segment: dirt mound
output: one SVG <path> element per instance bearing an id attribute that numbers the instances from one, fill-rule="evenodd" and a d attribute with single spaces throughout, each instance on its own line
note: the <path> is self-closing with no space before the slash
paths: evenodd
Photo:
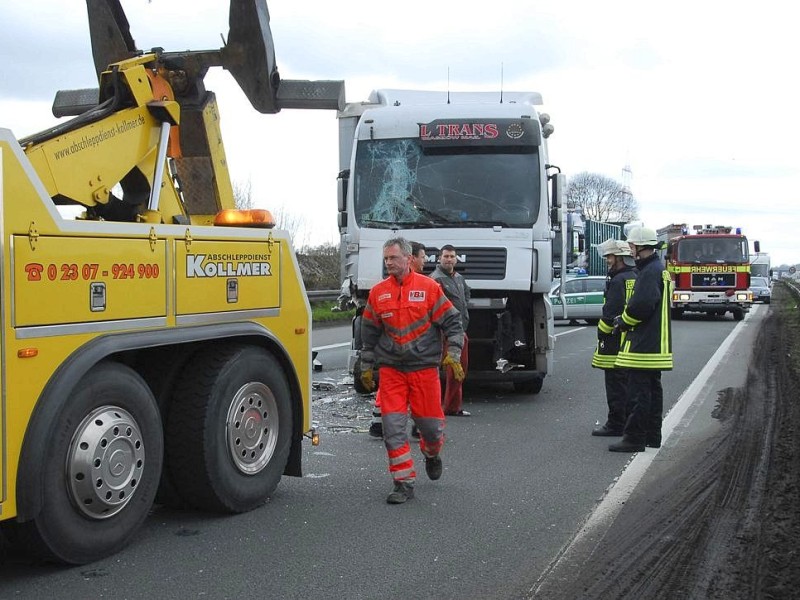
<path id="1" fill-rule="evenodd" d="M 656 492 L 631 501 L 592 553 L 592 557 L 557 592 L 551 588 L 546 598 L 647 599 L 699 598 L 715 600 L 743 598 L 794 598 L 800 589 L 800 502 L 800 385 L 800 303 L 785 287 L 776 286 L 772 308 L 759 333 L 744 389 L 723 390 L 714 414 L 723 424 L 718 434 L 701 442 L 690 455 L 692 459 L 675 467 Z"/>

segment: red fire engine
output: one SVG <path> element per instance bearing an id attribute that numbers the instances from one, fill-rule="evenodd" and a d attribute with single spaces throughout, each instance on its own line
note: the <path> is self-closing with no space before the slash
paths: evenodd
<path id="1" fill-rule="evenodd" d="M 730 312 L 735 320 L 742 320 L 752 305 L 752 293 L 748 290 L 750 283 L 749 247 L 747 239 L 738 228 L 733 233 L 731 227 L 694 225 L 692 234 L 686 224 L 673 224 L 658 230 L 659 241 L 666 242 L 665 262 L 673 283 L 671 311 L 674 319 L 680 319 L 684 312 L 699 312 L 720 315 Z"/>

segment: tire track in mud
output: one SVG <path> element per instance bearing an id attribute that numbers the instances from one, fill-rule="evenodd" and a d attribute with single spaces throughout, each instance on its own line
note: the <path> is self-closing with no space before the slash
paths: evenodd
<path id="1" fill-rule="evenodd" d="M 742 598 L 782 599 L 792 597 L 800 587 L 800 553 L 795 549 L 800 535 L 798 496 L 800 477 L 800 398 L 797 381 L 798 371 L 785 359 L 794 353 L 796 363 L 800 363 L 800 313 L 786 297 L 779 308 L 774 304 L 757 337 L 744 388 L 721 390 L 713 415 L 723 425 L 716 435 L 694 443 L 685 460 L 670 467 L 649 493 L 633 496 L 585 562 L 557 583 L 542 587 L 533 598 L 640 599 L 700 598 L 714 600 Z"/>

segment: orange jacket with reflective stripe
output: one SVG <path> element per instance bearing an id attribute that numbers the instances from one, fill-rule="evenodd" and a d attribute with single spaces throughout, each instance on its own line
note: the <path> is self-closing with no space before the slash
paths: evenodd
<path id="1" fill-rule="evenodd" d="M 440 285 L 431 278 L 411 271 L 400 284 L 395 277 L 390 276 L 372 288 L 362 315 L 362 367 L 367 367 L 376 363 L 393 367 L 402 371 L 411 371 L 438 366 L 441 359 L 442 345 L 442 334 L 447 339 L 449 352 L 457 359 L 463 344 L 464 334 L 459 313 L 444 294 Z"/>

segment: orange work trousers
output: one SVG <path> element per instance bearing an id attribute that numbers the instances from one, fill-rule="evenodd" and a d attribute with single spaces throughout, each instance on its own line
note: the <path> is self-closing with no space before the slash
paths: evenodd
<path id="1" fill-rule="evenodd" d="M 438 368 L 432 367 L 414 371 L 406 372 L 385 366 L 380 366 L 379 390 L 384 443 L 386 447 L 389 460 L 389 471 L 395 481 L 413 482 L 416 477 L 407 431 L 408 407 L 420 433 L 419 447 L 423 454 L 429 457 L 438 455 L 444 443 L 444 415 L 442 411 Z"/>

